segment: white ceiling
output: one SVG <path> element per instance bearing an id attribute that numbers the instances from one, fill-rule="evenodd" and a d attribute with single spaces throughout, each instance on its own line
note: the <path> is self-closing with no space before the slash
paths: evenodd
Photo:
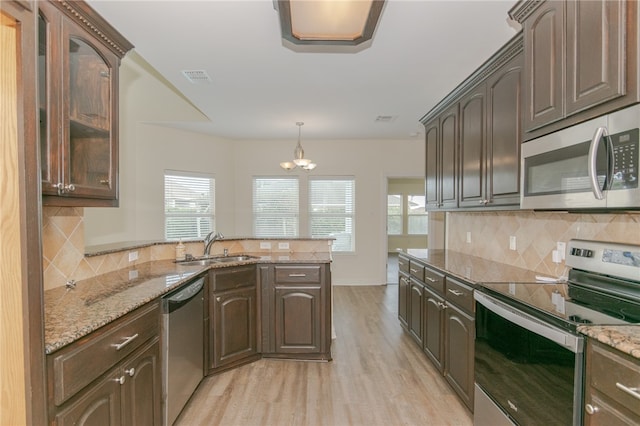
<path id="1" fill-rule="evenodd" d="M 135 45 L 135 50 L 212 121 L 208 123 L 178 123 L 179 127 L 235 139 L 295 139 L 297 132 L 295 122 L 303 120 L 302 139 L 404 139 L 422 137 L 422 127 L 418 120 L 441 99 L 518 32 L 506 13 L 516 0 L 465 1 L 387 0 L 370 47 L 355 53 L 297 52 L 285 46 L 280 36 L 279 19 L 272 0 L 140 1 L 89 0 L 89 4 Z M 182 74 L 182 70 L 205 70 L 212 79 L 210 84 L 192 84 Z M 375 123 L 377 116 L 395 116 L 390 123 Z"/>

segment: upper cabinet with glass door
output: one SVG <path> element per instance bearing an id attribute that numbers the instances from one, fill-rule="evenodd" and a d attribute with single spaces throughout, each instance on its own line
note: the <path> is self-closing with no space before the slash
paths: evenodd
<path id="1" fill-rule="evenodd" d="M 38 70 L 41 161 L 43 204 L 65 206 L 118 206 L 118 71 L 120 60 L 133 46 L 84 2 L 39 2 L 39 53 Z"/>

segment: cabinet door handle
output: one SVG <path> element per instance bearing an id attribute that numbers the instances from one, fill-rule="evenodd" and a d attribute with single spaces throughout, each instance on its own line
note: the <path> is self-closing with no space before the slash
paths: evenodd
<path id="1" fill-rule="evenodd" d="M 216 297 L 216 301 L 219 302 L 221 301 L 221 297 Z"/>
<path id="2" fill-rule="evenodd" d="M 125 383 L 126 379 L 124 375 L 117 378 L 113 380 L 115 381 L 121 385 L 123 385 Z"/>
<path id="3" fill-rule="evenodd" d="M 463 293 L 457 290 L 452 289 L 448 289 L 448 293 L 449 292 L 456 296 L 460 296 L 464 294 Z"/>
<path id="4" fill-rule="evenodd" d="M 74 184 L 68 184 L 64 186 L 64 192 L 74 192 L 76 188 Z"/>
<path id="5" fill-rule="evenodd" d="M 410 267 L 410 271 L 414 273 L 416 273 L 419 271 L 417 269 L 411 268 Z"/>
<path id="6" fill-rule="evenodd" d="M 425 280 L 430 281 L 428 282 L 435 283 L 436 281 L 436 280 L 430 277 L 426 276 L 425 275 Z"/>
<path id="7" fill-rule="evenodd" d="M 585 409 L 586 412 L 590 415 L 592 415 L 598 412 L 599 410 L 599 408 L 598 407 L 591 404 L 586 404 Z"/>
<path id="8" fill-rule="evenodd" d="M 620 383 L 616 382 L 616 387 L 624 392 L 637 399 L 640 400 L 640 393 L 637 392 L 640 390 L 639 388 L 634 388 L 628 387 Z"/>
<path id="9" fill-rule="evenodd" d="M 133 367 L 129 369 L 126 369 L 125 372 L 127 374 L 131 377 L 133 377 L 135 374 L 135 368 Z"/>
<path id="10" fill-rule="evenodd" d="M 138 337 L 139 335 L 137 332 L 135 335 L 128 337 L 121 343 L 117 344 L 112 344 L 113 348 L 114 346 L 116 350 L 117 351 L 121 349 L 130 343 Z"/>
<path id="11" fill-rule="evenodd" d="M 304 273 L 293 273 L 289 274 L 289 277 L 306 277 L 306 274 Z"/>

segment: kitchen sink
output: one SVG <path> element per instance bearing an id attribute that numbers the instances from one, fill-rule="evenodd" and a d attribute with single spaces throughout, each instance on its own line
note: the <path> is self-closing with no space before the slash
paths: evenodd
<path id="1" fill-rule="evenodd" d="M 258 257 L 249 255 L 242 254 L 242 255 L 219 256 L 198 258 L 192 260 L 182 261 L 177 262 L 178 264 L 183 265 L 191 266 L 198 265 L 204 266 L 216 263 L 226 263 L 247 261 L 249 260 L 258 259 Z"/>

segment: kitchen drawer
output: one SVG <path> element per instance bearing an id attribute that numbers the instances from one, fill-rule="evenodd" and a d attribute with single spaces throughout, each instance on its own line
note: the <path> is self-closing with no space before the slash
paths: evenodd
<path id="1" fill-rule="evenodd" d="M 438 272 L 425 266 L 424 271 L 424 278 L 423 280 L 428 286 L 441 295 L 445 294 L 444 274 Z"/>
<path id="2" fill-rule="evenodd" d="M 256 265 L 248 265 L 246 266 L 229 267 L 211 270 L 210 275 L 211 287 L 213 292 L 228 290 L 243 287 L 255 286 L 257 282 Z"/>
<path id="3" fill-rule="evenodd" d="M 60 405 L 81 389 L 93 381 L 144 343 L 159 334 L 159 326 L 160 316 L 159 303 L 156 301 L 134 311 L 48 356 L 47 361 L 54 379 L 49 382 L 54 384 L 53 395 L 55 404 Z"/>
<path id="4" fill-rule="evenodd" d="M 424 272 L 425 270 L 424 266 L 414 261 L 410 261 L 409 264 L 409 272 L 411 276 L 417 279 L 422 282 L 424 281 Z"/>
<path id="5" fill-rule="evenodd" d="M 299 284 L 321 284 L 321 265 L 294 265 L 280 266 L 276 265 L 274 268 L 275 282 L 277 284 L 288 284 L 292 283 Z"/>
<path id="6" fill-rule="evenodd" d="M 409 274 L 409 263 L 410 263 L 409 259 L 403 257 L 399 257 L 398 260 L 398 268 L 400 272 L 405 272 L 403 273 Z"/>
<path id="7" fill-rule="evenodd" d="M 590 357 L 589 363 L 590 371 L 589 379 L 587 385 L 603 394 L 607 395 L 610 399 L 622 405 L 637 415 L 640 415 L 640 378 L 640 366 L 637 360 L 633 361 L 622 353 L 618 354 L 613 350 L 593 342 L 588 346 L 590 349 L 587 356 Z M 638 397 L 634 397 L 632 393 L 639 395 Z M 626 392 L 623 387 L 628 389 Z M 635 387 L 635 391 L 631 389 Z"/>
<path id="8" fill-rule="evenodd" d="M 473 289 L 467 285 L 450 277 L 446 277 L 445 280 L 446 291 L 445 295 L 445 299 L 449 302 L 464 310 L 468 313 L 473 314 L 474 310 Z"/>

